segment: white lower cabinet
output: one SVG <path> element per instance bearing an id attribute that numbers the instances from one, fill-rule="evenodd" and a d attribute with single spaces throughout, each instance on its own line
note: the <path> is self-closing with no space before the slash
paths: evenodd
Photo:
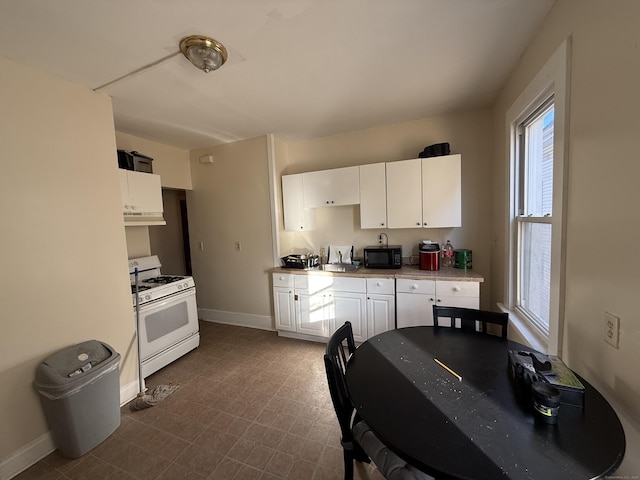
<path id="1" fill-rule="evenodd" d="M 395 279 L 391 278 L 367 278 L 367 337 L 370 338 L 384 332 L 395 328 Z"/>
<path id="2" fill-rule="evenodd" d="M 396 288 L 397 326 L 399 328 L 424 325 L 433 326 L 433 304 L 470 308 L 479 308 L 479 282 L 468 282 L 402 279 L 396 279 Z"/>
<path id="3" fill-rule="evenodd" d="M 384 331 L 395 328 L 395 312 L 394 279 L 377 279 L 357 277 L 317 275 L 304 275 L 273 273 L 273 286 L 275 325 L 277 330 L 324 338 L 328 338 L 333 332 L 347 321 L 351 322 L 355 341 L 361 342 Z"/>
<path id="4" fill-rule="evenodd" d="M 277 330 L 296 332 L 294 295 L 293 290 L 294 286 L 293 281 L 293 276 L 284 274 L 272 274 L 273 284 L 274 305 L 275 321 L 275 326 Z"/>

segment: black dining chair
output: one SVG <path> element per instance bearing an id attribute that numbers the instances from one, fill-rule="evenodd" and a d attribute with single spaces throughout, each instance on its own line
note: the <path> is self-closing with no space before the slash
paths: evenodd
<path id="1" fill-rule="evenodd" d="M 329 390 L 341 430 L 341 440 L 344 456 L 344 480 L 354 480 L 354 461 L 368 463 L 372 460 L 380 472 L 386 479 L 401 480 L 432 480 L 432 478 L 408 464 L 385 446 L 365 422 L 359 418 L 348 395 L 345 378 L 345 374 L 348 360 L 356 350 L 351 323 L 347 321 L 335 331 L 328 341 L 324 358 Z"/>
<path id="2" fill-rule="evenodd" d="M 500 326 L 500 336 L 506 339 L 508 326 L 508 314 L 490 311 L 467 308 L 443 306 L 433 305 L 433 318 L 435 327 L 439 327 L 442 319 L 446 318 L 450 319 L 452 328 L 460 328 L 464 330 L 486 333 L 491 334 L 487 327 L 489 324 Z"/>

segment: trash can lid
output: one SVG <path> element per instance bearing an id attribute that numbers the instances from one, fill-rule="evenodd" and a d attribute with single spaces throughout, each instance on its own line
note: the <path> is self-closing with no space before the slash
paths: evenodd
<path id="1" fill-rule="evenodd" d="M 108 360 L 114 356 L 115 352 L 110 346 L 96 340 L 92 340 L 70 346 L 59 351 L 46 358 L 39 366 L 36 373 L 35 382 L 37 386 L 54 385 L 62 385 L 83 377 L 93 369 Z"/>

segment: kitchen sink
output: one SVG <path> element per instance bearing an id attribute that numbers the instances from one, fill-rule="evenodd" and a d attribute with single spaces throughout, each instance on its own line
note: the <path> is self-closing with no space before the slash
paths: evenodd
<path id="1" fill-rule="evenodd" d="M 354 272 L 360 269 L 361 267 L 360 265 L 346 264 L 324 264 L 320 266 L 321 270 L 332 272 Z"/>

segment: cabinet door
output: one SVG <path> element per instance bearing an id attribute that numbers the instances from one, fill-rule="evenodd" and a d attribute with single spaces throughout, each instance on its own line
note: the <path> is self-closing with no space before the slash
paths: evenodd
<path id="1" fill-rule="evenodd" d="M 304 208 L 303 203 L 303 189 L 302 174 L 295 174 L 291 175 L 286 175 L 282 176 L 282 191 L 283 201 L 284 229 L 288 231 L 293 231 L 310 230 L 314 228 L 314 219 L 312 210 Z"/>
<path id="2" fill-rule="evenodd" d="M 386 172 L 385 163 L 377 163 L 375 164 L 361 165 L 359 170 L 360 186 L 360 214 L 361 228 L 387 228 L 386 183 Z"/>
<path id="3" fill-rule="evenodd" d="M 427 228 L 450 227 L 461 227 L 461 155 L 452 155 L 422 159 L 422 199 L 423 227 Z"/>
<path id="4" fill-rule="evenodd" d="M 422 224 L 422 193 L 421 170 L 421 159 L 414 159 L 395 162 L 386 163 L 387 208 L 388 228 L 420 228 Z"/>
<path id="5" fill-rule="evenodd" d="M 295 309 L 293 292 L 292 288 L 286 287 L 274 287 L 273 291 L 274 297 L 275 328 L 279 330 L 296 332 L 295 315 Z"/>
<path id="6" fill-rule="evenodd" d="M 358 204 L 360 200 L 359 191 L 359 170 L 357 166 L 303 173 L 303 187 L 304 193 L 303 203 L 305 208 L 316 208 L 320 207 Z"/>
<path id="7" fill-rule="evenodd" d="M 360 200 L 359 185 L 359 166 L 353 166 L 329 170 L 331 171 L 332 200 L 335 205 L 350 205 L 359 204 Z"/>
<path id="8" fill-rule="evenodd" d="M 395 295 L 390 295 L 367 294 L 367 337 L 370 338 L 384 332 L 395 328 Z"/>
<path id="9" fill-rule="evenodd" d="M 317 208 L 331 205 L 333 200 L 332 175 L 330 170 L 307 172 L 302 174 L 303 196 L 303 204 L 305 208 Z"/>
<path id="10" fill-rule="evenodd" d="M 328 337 L 328 320 L 331 314 L 330 305 L 324 298 L 326 294 L 322 292 L 311 294 L 307 291 L 303 291 L 295 290 L 295 304 L 297 332 L 322 337 Z"/>
<path id="11" fill-rule="evenodd" d="M 396 320 L 397 328 L 416 326 L 433 326 L 433 313 L 432 308 L 435 302 L 435 296 L 430 294 L 419 294 L 398 292 L 396 295 L 396 300 L 397 316 Z"/>
<path id="12" fill-rule="evenodd" d="M 153 213 L 163 213 L 163 206 L 161 184 L 161 179 L 159 175 L 132 171 L 127 171 L 129 190 L 129 194 L 135 206 L 134 210 L 138 212 Z"/>
<path id="13" fill-rule="evenodd" d="M 118 169 L 119 181 L 121 194 L 122 210 L 123 212 L 132 211 L 133 209 L 133 201 L 130 194 L 129 189 L 129 178 L 127 174 L 128 171 L 123 169 Z"/>
<path id="14" fill-rule="evenodd" d="M 360 342 L 364 342 L 367 338 L 366 305 L 366 294 L 362 293 L 339 292 L 333 291 L 327 299 L 331 304 L 330 308 L 331 320 L 331 333 L 341 326 L 347 321 L 351 322 L 355 341 Z"/>

